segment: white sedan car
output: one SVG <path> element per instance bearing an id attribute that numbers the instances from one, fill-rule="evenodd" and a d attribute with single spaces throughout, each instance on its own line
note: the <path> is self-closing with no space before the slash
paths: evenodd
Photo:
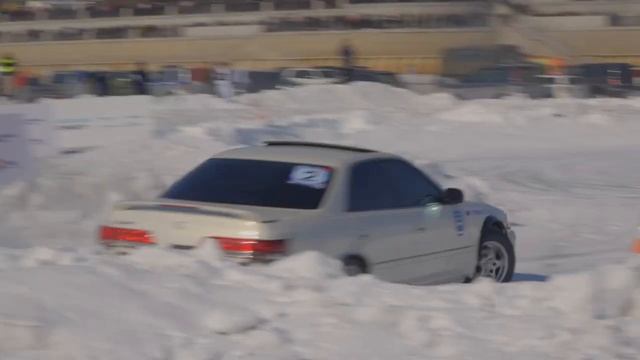
<path id="1" fill-rule="evenodd" d="M 319 68 L 292 68 L 283 70 L 280 74 L 280 82 L 278 86 L 281 88 L 285 88 L 293 86 L 320 85 L 333 84 L 342 81 L 342 76 L 336 70 Z"/>
<path id="2" fill-rule="evenodd" d="M 490 277 L 500 282 L 511 281 L 515 266 L 514 235 L 503 211 L 484 203 L 464 202 L 462 192 L 456 189 L 444 190 L 425 174 L 405 160 L 392 154 L 336 145 L 284 141 L 226 151 L 210 158 L 174 184 L 159 199 L 142 202 L 126 202 L 116 205 L 107 222 L 100 230 L 100 242 L 112 251 L 125 253 L 138 246 L 161 246 L 188 250 L 212 240 L 230 257 L 243 262 L 267 262 L 301 251 L 318 251 L 341 260 L 348 275 L 370 273 L 383 280 L 415 284 L 429 284 L 472 280 L 476 276 Z"/>

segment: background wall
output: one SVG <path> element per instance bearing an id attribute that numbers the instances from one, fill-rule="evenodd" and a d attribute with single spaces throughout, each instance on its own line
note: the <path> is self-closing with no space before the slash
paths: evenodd
<path id="1" fill-rule="evenodd" d="M 21 43 L 0 44 L 0 53 L 13 53 L 23 67 L 39 72 L 52 69 L 105 68 L 127 68 L 138 62 L 145 62 L 157 67 L 166 64 L 205 65 L 219 61 L 228 61 L 240 68 L 263 69 L 284 66 L 339 65 L 338 47 L 347 39 L 356 48 L 359 64 L 385 70 L 400 71 L 415 71 L 419 73 L 438 73 L 441 67 L 440 57 L 444 49 L 451 47 L 500 43 L 512 43 L 522 46 L 527 53 L 534 56 L 570 56 L 581 61 L 627 61 L 640 66 L 640 27 L 604 28 L 590 30 L 542 31 L 519 27 L 515 29 L 502 29 L 500 37 L 488 29 L 446 30 L 423 30 L 335 32 L 269 33 L 234 37 L 147 39 Z"/>

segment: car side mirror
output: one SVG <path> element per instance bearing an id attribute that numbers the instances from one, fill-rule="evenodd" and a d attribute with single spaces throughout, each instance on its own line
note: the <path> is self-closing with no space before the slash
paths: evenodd
<path id="1" fill-rule="evenodd" d="M 444 192 L 442 196 L 442 203 L 446 205 L 453 205 L 462 203 L 464 200 L 464 196 L 463 192 L 459 189 L 455 188 L 449 188 L 444 191 Z"/>

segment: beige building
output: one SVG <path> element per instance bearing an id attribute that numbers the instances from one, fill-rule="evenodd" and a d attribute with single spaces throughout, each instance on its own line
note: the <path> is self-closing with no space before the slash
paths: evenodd
<path id="1" fill-rule="evenodd" d="M 419 73 L 438 73 L 441 68 L 441 57 L 444 50 L 451 47 L 486 45 L 501 43 L 519 45 L 529 56 L 543 58 L 562 58 L 568 63 L 618 61 L 640 64 L 640 26 L 612 26 L 610 15 L 535 16 L 519 13 L 508 7 L 481 7 L 476 3 L 467 8 L 459 4 L 449 9 L 441 3 L 436 7 L 420 3 L 401 8 L 395 6 L 359 8 L 355 7 L 333 10 L 312 10 L 304 14 L 346 14 L 364 12 L 371 16 L 381 16 L 386 13 L 429 11 L 439 13 L 485 13 L 492 19 L 487 26 L 458 28 L 338 31 L 266 32 L 259 25 L 186 27 L 179 37 L 163 38 L 128 38 L 124 39 L 20 42 L 0 43 L 0 53 L 13 53 L 21 65 L 37 72 L 43 72 L 53 69 L 106 68 L 115 69 L 132 67 L 135 63 L 144 62 L 157 66 L 172 64 L 191 66 L 207 66 L 214 62 L 225 61 L 244 68 L 265 69 L 286 66 L 339 65 L 338 47 L 347 39 L 356 49 L 358 64 L 384 70 L 399 71 L 415 71 Z M 33 27 L 52 30 L 60 27 L 73 25 L 90 27 L 105 26 L 106 22 L 125 23 L 171 23 L 177 25 L 182 21 L 193 21 L 180 16 L 162 16 L 143 18 L 133 17 L 108 20 L 85 20 L 0 23 L 0 33 Z M 274 16 L 272 11 L 238 15 L 217 14 L 211 18 L 233 18 L 258 21 L 261 16 Z M 626 12 L 635 11 L 640 15 L 640 2 L 636 5 L 624 8 Z"/>

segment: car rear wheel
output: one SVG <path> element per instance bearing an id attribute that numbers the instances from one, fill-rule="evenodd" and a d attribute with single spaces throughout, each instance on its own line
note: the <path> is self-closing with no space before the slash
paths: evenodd
<path id="1" fill-rule="evenodd" d="M 365 261 L 359 257 L 355 256 L 348 256 L 343 261 L 343 270 L 347 276 L 355 276 L 366 273 L 367 269 Z"/>
<path id="2" fill-rule="evenodd" d="M 478 259 L 478 263 L 476 267 L 476 277 L 483 277 L 490 278 L 498 282 L 507 282 L 511 281 L 515 267 L 515 257 L 514 248 L 511 242 L 503 232 L 498 230 L 490 230 L 483 235 L 481 240 Z"/>

